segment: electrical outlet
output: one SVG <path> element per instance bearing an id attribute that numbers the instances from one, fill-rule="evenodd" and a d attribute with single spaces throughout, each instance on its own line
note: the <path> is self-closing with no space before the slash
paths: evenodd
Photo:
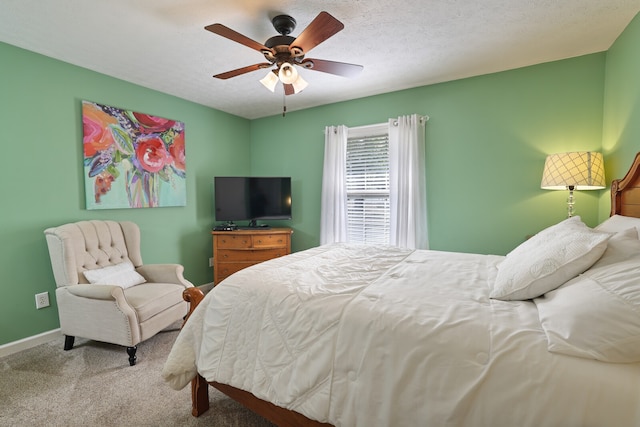
<path id="1" fill-rule="evenodd" d="M 48 292 L 44 292 L 35 295 L 36 304 L 36 308 L 39 309 L 47 307 L 50 305 Z"/>
<path id="2" fill-rule="evenodd" d="M 213 267 L 213 258 L 209 258 L 209 267 Z"/>

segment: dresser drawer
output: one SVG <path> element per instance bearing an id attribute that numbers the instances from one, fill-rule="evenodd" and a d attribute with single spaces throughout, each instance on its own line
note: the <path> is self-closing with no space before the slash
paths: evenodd
<path id="1" fill-rule="evenodd" d="M 253 245 L 255 248 L 276 247 L 288 247 L 288 242 L 289 236 L 281 234 L 262 234 L 253 236 Z"/>
<path id="2" fill-rule="evenodd" d="M 252 236 L 248 235 L 236 235 L 238 236 L 230 235 L 223 235 L 219 236 L 216 236 L 218 248 L 252 248 Z"/>
<path id="3" fill-rule="evenodd" d="M 282 256 L 287 255 L 287 248 L 271 248 L 273 249 L 247 250 L 219 249 L 217 261 L 221 263 L 232 262 L 244 262 L 263 261 Z"/>
<path id="4" fill-rule="evenodd" d="M 235 263 L 222 263 L 218 264 L 218 270 L 216 274 L 218 282 L 231 275 L 241 270 L 250 266 L 259 263 L 257 262 L 237 262 Z"/>

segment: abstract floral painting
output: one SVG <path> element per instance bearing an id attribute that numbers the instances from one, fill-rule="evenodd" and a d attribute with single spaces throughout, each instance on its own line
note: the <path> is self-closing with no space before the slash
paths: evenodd
<path id="1" fill-rule="evenodd" d="M 177 121 L 103 105 L 83 100 L 82 104 L 84 168 L 86 203 L 87 209 L 139 208 L 152 207 L 186 206 L 186 180 L 184 123 Z"/>

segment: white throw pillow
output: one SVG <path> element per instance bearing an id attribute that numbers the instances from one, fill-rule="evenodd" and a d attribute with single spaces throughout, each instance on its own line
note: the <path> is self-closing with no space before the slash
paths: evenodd
<path id="1" fill-rule="evenodd" d="M 626 230 L 627 229 L 633 227 L 640 233 L 640 218 L 631 217 L 619 215 L 613 215 L 594 228 L 595 230 L 614 233 Z"/>
<path id="2" fill-rule="evenodd" d="M 560 286 L 567 281 L 586 270 L 598 260 L 604 252 L 611 234 L 595 231 L 586 226 L 579 217 L 575 216 L 565 220 L 540 232 L 520 245 L 508 254 L 505 259 L 498 267 L 498 273 L 490 294 L 490 298 L 505 300 L 526 300 L 534 298 Z"/>
<path id="3" fill-rule="evenodd" d="M 129 261 L 127 261 L 114 265 L 98 269 L 85 270 L 83 273 L 86 278 L 91 284 L 104 285 L 114 285 L 119 286 L 125 289 L 135 285 L 141 284 L 146 282 L 145 278 L 135 271 L 133 264 Z"/>
<path id="4" fill-rule="evenodd" d="M 541 324 L 547 337 L 549 351 L 557 353 L 609 362 L 624 363 L 640 362 L 640 279 L 640 240 L 636 239 L 632 257 L 617 263 L 604 263 L 599 267 L 594 267 L 555 290 L 548 293 L 543 297 L 535 299 Z"/>

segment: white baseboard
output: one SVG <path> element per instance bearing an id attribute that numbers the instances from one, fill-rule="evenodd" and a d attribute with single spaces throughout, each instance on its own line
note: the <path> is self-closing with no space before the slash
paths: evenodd
<path id="1" fill-rule="evenodd" d="M 6 344 L 0 345 L 0 357 L 4 357 L 51 341 L 59 337 L 61 333 L 60 327 L 53 330 L 36 335 L 12 342 Z"/>

